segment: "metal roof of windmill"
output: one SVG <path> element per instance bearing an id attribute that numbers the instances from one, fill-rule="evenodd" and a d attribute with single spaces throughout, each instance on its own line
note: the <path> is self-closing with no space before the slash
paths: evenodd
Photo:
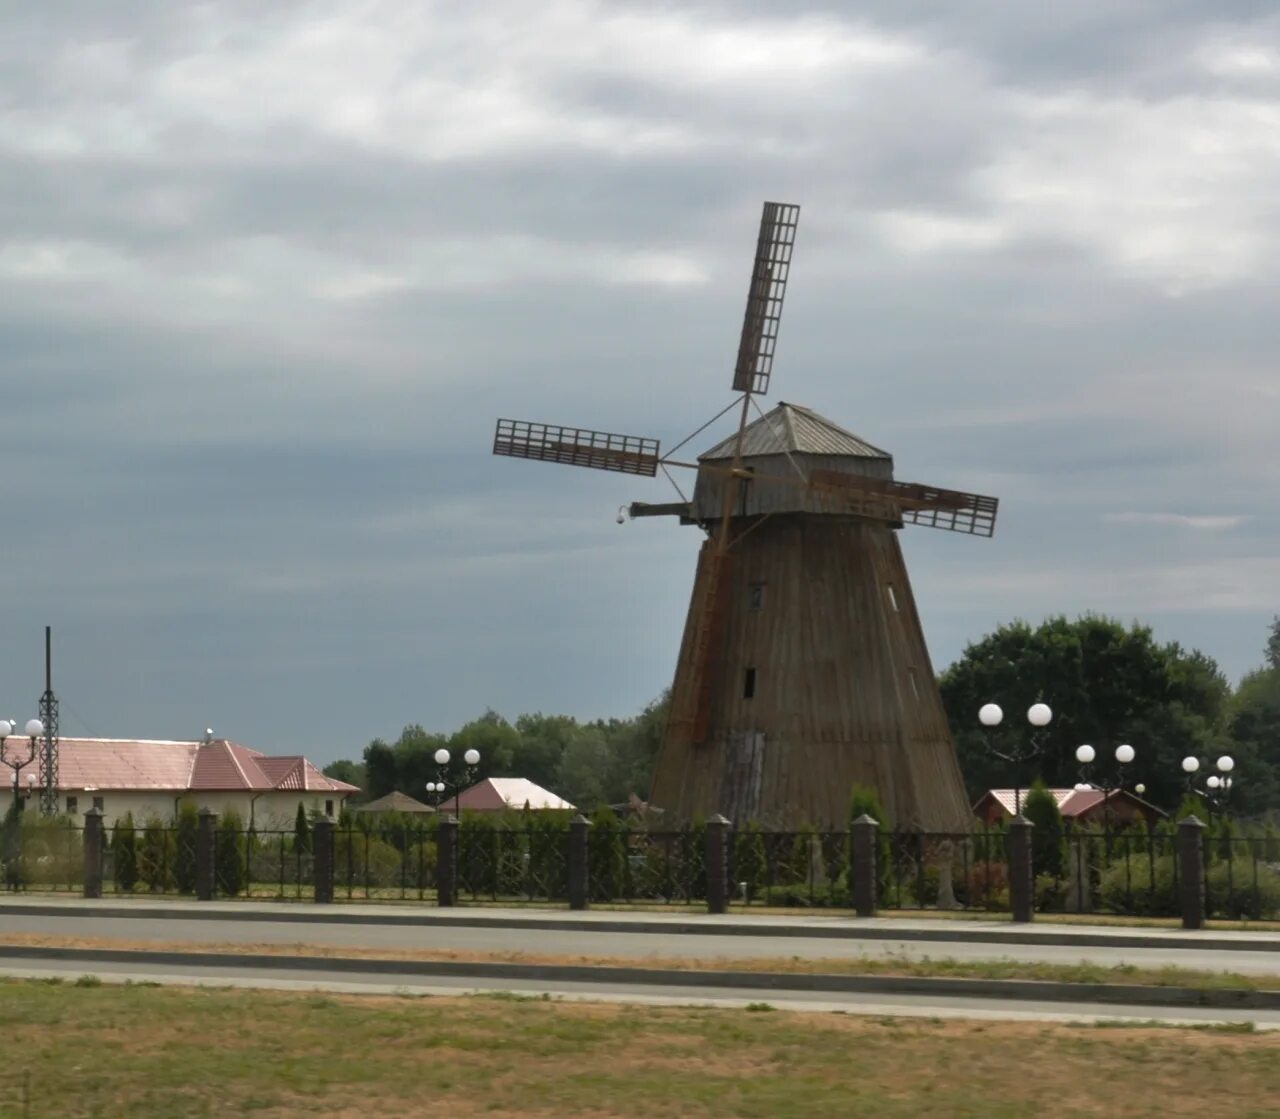
<path id="1" fill-rule="evenodd" d="M 797 453 L 830 456 L 847 456 L 892 460 L 890 453 L 871 444 L 806 407 L 780 401 L 773 409 L 746 427 L 742 434 L 742 456 L 747 457 Z M 700 461 L 733 458 L 737 437 L 735 433 L 698 457 Z"/>

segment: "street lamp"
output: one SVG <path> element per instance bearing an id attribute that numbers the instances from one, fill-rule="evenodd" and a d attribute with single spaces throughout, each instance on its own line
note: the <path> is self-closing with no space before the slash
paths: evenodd
<path id="1" fill-rule="evenodd" d="M 1211 814 L 1224 812 L 1234 782 L 1232 775 L 1235 766 L 1234 759 L 1229 755 L 1223 755 L 1218 757 L 1214 764 L 1218 772 L 1210 774 L 1205 781 L 1206 788 L 1202 790 L 1195 787 L 1195 777 L 1201 768 L 1201 760 L 1194 756 L 1184 757 L 1181 764 L 1186 777 L 1188 791 L 1204 796 Z"/>
<path id="2" fill-rule="evenodd" d="M 45 731 L 41 720 L 33 718 L 27 722 L 24 729 L 28 740 L 26 757 L 20 757 L 17 753 L 9 754 L 8 740 L 15 728 L 10 720 L 0 720 L 0 763 L 10 766 L 13 771 L 13 793 L 15 813 L 21 809 L 19 777 L 21 769 L 35 761 L 38 748 L 38 741 Z M 28 774 L 28 785 L 34 788 L 35 774 Z"/>
<path id="3" fill-rule="evenodd" d="M 1080 766 L 1080 777 L 1085 789 L 1096 788 L 1103 792 L 1104 832 L 1109 831 L 1109 801 L 1113 792 L 1124 787 L 1124 767 L 1133 762 L 1136 756 L 1136 750 L 1129 744 L 1122 744 L 1116 747 L 1114 754 L 1116 765 L 1113 782 L 1110 773 L 1100 781 L 1089 782 L 1090 768 L 1098 754 L 1092 745 L 1084 744 L 1076 748 L 1075 757 Z M 1077 784 L 1076 788 L 1080 789 L 1081 785 Z"/>
<path id="4" fill-rule="evenodd" d="M 986 730 L 987 749 L 993 755 L 1010 764 L 1013 770 L 1015 785 L 1015 817 L 1020 816 L 1021 767 L 1039 753 L 1042 747 L 1042 734 L 1036 734 L 1051 722 L 1053 715 L 1051 708 L 1043 702 L 1037 702 L 1029 707 L 1026 714 L 1027 721 L 1033 729 L 1026 741 L 1019 740 L 1012 749 L 998 749 L 995 744 L 995 732 L 1003 720 L 1003 711 L 997 703 L 985 703 L 978 712 L 979 721 Z"/>
<path id="5" fill-rule="evenodd" d="M 460 791 L 464 784 L 468 786 L 474 782 L 475 773 L 481 759 L 480 751 L 470 748 L 465 751 L 462 758 L 464 769 L 458 774 L 451 778 L 450 767 L 452 756 L 447 748 L 438 748 L 434 755 L 434 760 L 437 766 L 437 780 L 426 782 L 426 791 L 436 796 L 434 804 L 437 808 L 447 797 L 448 789 L 453 788 L 455 803 L 455 816 L 459 815 Z"/>

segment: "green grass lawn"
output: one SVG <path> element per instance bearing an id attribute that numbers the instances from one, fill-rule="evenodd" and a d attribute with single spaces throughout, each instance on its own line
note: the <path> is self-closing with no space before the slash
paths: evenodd
<path id="1" fill-rule="evenodd" d="M 1020 1119 L 1028 1115 L 1162 1117 L 1221 1114 L 1243 1119 L 1275 1115 L 1280 1088 L 1280 1035 L 1229 1030 L 1076 1027 L 1044 1024 L 959 1022 L 784 1013 L 758 1003 L 754 1011 L 580 1004 L 508 997 L 430 999 L 302 995 L 273 992 L 9 981 L 0 983 L 0 1024 L 8 1045 L 8 1087 L 0 1090 L 0 1116 L 21 1116 L 15 1088 L 29 1069 L 33 1086 L 30 1119 L 172 1119 L 189 1116 L 337 1117 L 504 1116 L 682 1119 L 706 1116 L 781 1119 L 849 1116 Z"/>

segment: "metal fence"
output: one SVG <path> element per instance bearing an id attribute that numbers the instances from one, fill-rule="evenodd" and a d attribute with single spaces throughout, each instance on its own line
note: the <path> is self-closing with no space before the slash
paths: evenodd
<path id="1" fill-rule="evenodd" d="M 1181 863 L 1172 827 L 1149 831 L 1034 831 L 1031 836 L 1035 910 L 1170 917 L 1180 914 Z M 1010 910 L 1010 836 L 1003 828 L 960 833 L 876 832 L 876 896 L 880 910 L 965 909 L 1001 913 Z M 776 831 L 747 827 L 726 832 L 724 846 L 728 903 L 740 906 L 849 909 L 852 899 L 850 831 Z M 597 904 L 701 905 L 708 901 L 708 834 L 703 826 L 657 831 L 626 827 L 621 821 L 591 828 L 586 847 L 586 899 Z M 457 830 L 456 900 L 462 904 L 566 903 L 570 893 L 570 835 L 564 819 L 536 819 L 518 825 L 466 819 Z M 436 903 L 440 866 L 438 824 L 425 823 L 335 828 L 331 832 L 333 897 L 338 900 Z M 314 835 L 219 826 L 212 831 L 213 893 L 218 897 L 314 899 L 318 870 Z M 195 895 L 201 837 L 195 826 L 152 822 L 103 832 L 99 868 L 104 893 L 118 895 Z M 1237 919 L 1280 918 L 1280 836 L 1244 834 L 1221 823 L 1203 834 L 1203 881 L 1208 916 Z M 85 829 L 72 822 L 34 818 L 4 827 L 0 860 L 7 889 L 78 892 L 85 886 Z"/>

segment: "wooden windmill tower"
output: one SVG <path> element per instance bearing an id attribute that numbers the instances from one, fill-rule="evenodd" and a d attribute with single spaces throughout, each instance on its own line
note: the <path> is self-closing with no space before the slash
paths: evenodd
<path id="1" fill-rule="evenodd" d="M 502 419 L 497 424 L 493 453 L 647 476 L 674 465 L 697 470 L 692 498 L 665 504 L 632 503 L 631 517 L 671 515 L 705 530 L 650 799 L 673 820 L 715 813 L 780 826 L 843 822 L 854 783 L 876 787 L 895 826 L 940 830 L 967 829 L 970 811 L 895 530 L 909 523 L 986 537 L 994 533 L 997 499 L 893 480 L 891 456 L 805 407 L 782 403 L 764 415 L 753 399 L 768 389 L 799 212 L 796 205 L 765 203 L 732 389 L 741 394 L 737 432 L 689 464 L 661 454 L 657 440 L 600 431 Z"/>

